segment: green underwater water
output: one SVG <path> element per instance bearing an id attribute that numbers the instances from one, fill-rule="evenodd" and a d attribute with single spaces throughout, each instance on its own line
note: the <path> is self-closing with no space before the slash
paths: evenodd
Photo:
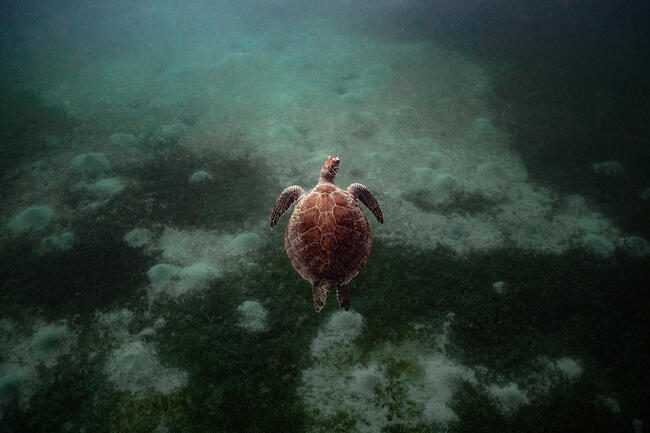
<path id="1" fill-rule="evenodd" d="M 440 244 L 424 251 L 410 244 L 384 240 L 378 228 L 368 263 L 350 284 L 352 310 L 364 316 L 361 336 L 319 361 L 309 348 L 339 309 L 333 294 L 319 315 L 313 311 L 310 286 L 292 268 L 283 247 L 284 216 L 277 231 L 267 231 L 251 259 L 232 262 L 203 288 L 177 297 L 167 294 L 149 299 L 147 271 L 159 261 L 158 252 L 129 247 L 123 238 L 134 227 L 148 227 L 155 236 L 163 236 L 168 227 L 180 230 L 223 230 L 229 233 L 255 231 L 258 217 L 267 215 L 284 186 L 274 174 L 273 163 L 248 150 L 236 137 L 219 137 L 218 153 L 195 154 L 177 137 L 151 147 L 145 139 L 111 171 L 113 175 L 136 180 L 98 209 L 67 213 L 65 226 L 75 231 L 73 249 L 38 255 L 39 236 L 3 236 L 0 246 L 0 319 L 11 321 L 13 334 L 29 335 L 36 316 L 49 323 L 62 320 L 76 333 L 72 350 L 62 352 L 54 366 L 38 365 L 31 379 L 29 404 L 22 404 L 23 384 L 13 384 L 8 374 L 0 381 L 1 432 L 211 432 L 339 432 L 372 431 L 358 425 L 360 408 L 343 405 L 330 417 L 305 403 L 303 373 L 321 365 L 351 377 L 354 367 L 379 364 L 389 385 L 375 386 L 370 406 L 380 407 L 382 432 L 632 432 L 635 419 L 647 424 L 650 404 L 650 335 L 646 322 L 650 312 L 648 256 L 636 256 L 619 246 L 610 257 L 600 257 L 576 239 L 569 249 L 559 253 L 523 247 L 507 236 L 499 247 L 462 253 Z M 640 84 L 623 89 L 613 86 L 597 93 L 610 79 L 583 80 L 583 69 L 572 70 L 564 63 L 576 53 L 600 54 L 585 49 L 598 44 L 589 41 L 553 58 L 551 45 L 544 55 L 512 59 L 516 67 L 500 73 L 495 64 L 487 65 L 496 87 L 489 103 L 502 107 L 494 124 L 511 133 L 511 144 L 524 161 L 530 177 L 539 184 L 567 194 L 580 194 L 596 205 L 626 233 L 650 239 L 648 200 L 639 200 L 639 191 L 648 186 L 647 155 L 647 103 L 634 96 L 645 84 L 634 75 L 648 65 L 632 63 L 627 78 Z M 14 91 L 2 93 L 2 150 L 0 168 L 3 185 L 12 185 L 27 171 L 45 170 L 29 164 L 49 155 L 81 153 L 76 138 L 111 133 L 128 113 L 102 113 L 82 122 L 30 92 Z M 168 395 L 150 387 L 135 393 L 115 388 L 106 366 L 121 343 L 109 329 L 97 326 L 98 315 L 125 308 L 135 314 L 123 327 L 131 339 L 158 318 L 165 319 L 155 332 L 137 337 L 156 351 L 161 366 L 185 371 L 187 383 Z M 452 423 L 428 422 L 409 385 L 427 378 L 422 358 L 434 353 L 476 372 L 477 382 L 457 379 L 446 405 L 457 417 Z M 500 200 L 467 191 L 452 195 L 452 201 L 438 203 L 425 191 L 414 189 L 400 195 L 427 215 L 482 215 Z M 446 33 L 448 47 L 478 61 L 496 57 L 502 46 L 480 45 L 481 31 L 474 35 Z M 528 390 L 529 402 L 508 414 L 486 385 L 512 382 Z M 248 299 L 261 300 L 266 312 L 264 332 L 252 333 L 241 327 L 238 306 Z M 581 373 L 575 378 L 560 375 L 541 390 L 545 359 L 565 358 L 579 359 Z M 66 209 L 79 209 L 96 200 L 93 191 L 73 188 L 79 179 L 62 177 Z M 623 162 L 627 174 L 619 180 L 593 176 L 590 164 L 614 156 Z M 212 173 L 212 178 L 196 186 L 186 181 L 198 167 Z M 384 36 L 402 37 L 400 15 L 395 15 L 396 27 L 387 22 Z M 620 410 L 610 410 L 598 396 L 614 397 Z M 507 282 L 501 294 L 492 285 L 497 281 Z M 412 37 L 421 37 L 422 28 L 414 25 Z M 0 353 L 0 364 L 10 359 L 9 353 Z M 354 176 L 367 174 L 371 169 L 358 169 Z"/>

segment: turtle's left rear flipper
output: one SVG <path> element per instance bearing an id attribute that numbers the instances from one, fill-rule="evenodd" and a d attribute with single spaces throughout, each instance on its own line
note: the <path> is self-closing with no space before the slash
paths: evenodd
<path id="1" fill-rule="evenodd" d="M 324 306 L 326 301 L 327 296 L 331 288 L 331 284 L 325 281 L 322 281 L 317 283 L 313 284 L 313 300 L 316 312 L 320 312 Z"/>
<path id="2" fill-rule="evenodd" d="M 349 310 L 350 306 L 349 294 L 347 285 L 342 285 L 344 286 L 339 286 L 337 289 L 337 297 L 340 307 L 347 311 Z"/>

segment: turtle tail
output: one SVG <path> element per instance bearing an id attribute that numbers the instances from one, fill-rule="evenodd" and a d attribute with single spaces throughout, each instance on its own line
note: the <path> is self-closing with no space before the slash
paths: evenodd
<path id="1" fill-rule="evenodd" d="M 332 284 L 327 281 L 320 281 L 312 285 L 313 295 L 313 300 L 316 312 L 320 312 L 324 306 L 326 301 L 327 296 L 329 292 L 332 288 Z"/>

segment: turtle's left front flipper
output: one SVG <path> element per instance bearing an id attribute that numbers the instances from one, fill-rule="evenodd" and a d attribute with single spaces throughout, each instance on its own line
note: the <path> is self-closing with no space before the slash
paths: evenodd
<path id="1" fill-rule="evenodd" d="M 306 192 L 299 186 L 295 185 L 285 189 L 278 198 L 275 203 L 273 208 L 271 217 L 270 224 L 271 229 L 274 229 L 278 223 L 281 217 L 295 201 L 296 201 Z"/>
<path id="2" fill-rule="evenodd" d="M 347 192 L 352 195 L 355 199 L 359 199 L 373 214 L 379 222 L 383 224 L 383 217 L 382 212 L 377 201 L 367 187 L 361 184 L 357 183 L 353 183 L 348 187 Z"/>

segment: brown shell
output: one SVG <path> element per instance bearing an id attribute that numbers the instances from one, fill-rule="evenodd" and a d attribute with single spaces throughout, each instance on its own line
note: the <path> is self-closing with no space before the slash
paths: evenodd
<path id="1" fill-rule="evenodd" d="M 299 199 L 285 231 L 285 248 L 294 267 L 304 278 L 312 283 L 327 281 L 336 286 L 347 284 L 365 264 L 369 254 L 372 240 L 370 228 L 366 217 L 354 198 L 345 191 L 331 184 L 321 184 Z"/>

